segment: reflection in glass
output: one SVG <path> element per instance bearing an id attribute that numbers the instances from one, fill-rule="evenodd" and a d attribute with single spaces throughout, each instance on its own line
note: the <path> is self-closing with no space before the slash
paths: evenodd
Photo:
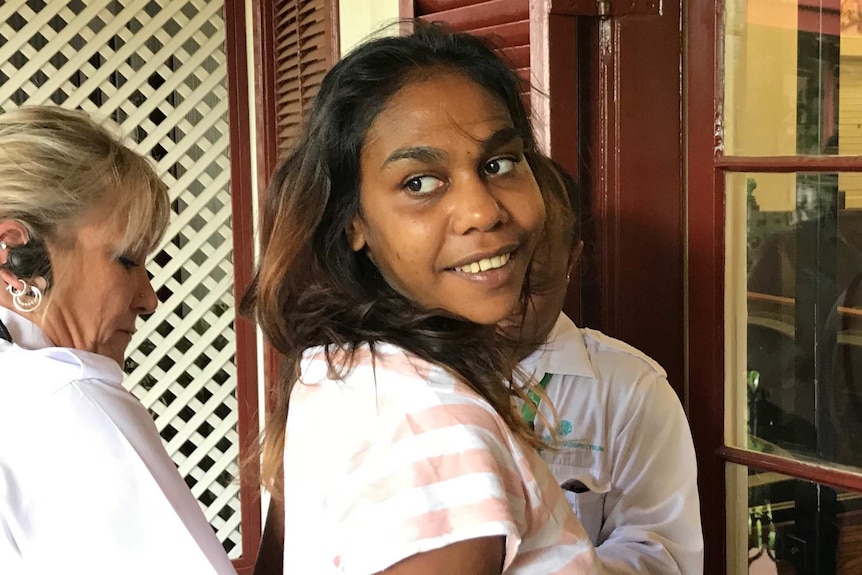
<path id="1" fill-rule="evenodd" d="M 724 150 L 726 155 L 857 155 L 862 154 L 862 7 L 857 0 L 726 0 L 725 6 L 724 49 L 725 78 L 724 91 Z"/>
<path id="2" fill-rule="evenodd" d="M 750 575 L 816 575 L 857 575 L 862 572 L 862 495 L 844 492 L 822 485 L 792 478 L 776 473 L 749 469 L 747 477 L 747 513 L 745 517 L 736 517 L 734 521 L 744 521 L 743 528 L 747 530 L 748 571 Z"/>
<path id="3" fill-rule="evenodd" d="M 747 197 L 747 350 L 746 367 L 748 448 L 792 457 L 801 456 L 847 466 L 862 467 L 862 209 L 848 209 L 838 173 L 811 174 L 731 174 L 728 193 Z M 762 204 L 772 205 L 772 210 L 762 209 Z"/>

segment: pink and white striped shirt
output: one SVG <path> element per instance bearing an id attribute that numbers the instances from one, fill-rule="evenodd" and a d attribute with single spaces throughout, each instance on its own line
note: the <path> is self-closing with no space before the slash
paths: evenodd
<path id="1" fill-rule="evenodd" d="M 594 549 L 552 475 L 533 448 L 519 441 L 487 401 L 445 370 L 416 357 L 395 346 L 379 343 L 373 356 L 367 346 L 357 350 L 354 367 L 341 380 L 330 376 L 322 348 L 310 348 L 303 356 L 301 380 L 292 391 L 285 446 L 285 574 L 331 574 L 372 575 L 412 555 L 473 538 L 503 535 L 506 539 L 504 574 L 521 575 L 581 574 L 600 572 Z"/>

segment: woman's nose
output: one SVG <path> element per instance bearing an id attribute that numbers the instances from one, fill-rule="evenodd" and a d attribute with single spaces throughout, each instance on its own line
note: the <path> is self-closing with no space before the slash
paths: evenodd
<path id="1" fill-rule="evenodd" d="M 134 306 L 139 315 L 145 315 L 153 313 L 159 304 L 158 298 L 153 288 L 148 274 L 145 269 L 142 275 L 142 280 L 139 284 L 140 288 L 134 302 Z"/>
<path id="2" fill-rule="evenodd" d="M 461 235 L 476 231 L 489 231 L 509 220 L 509 214 L 501 204 L 495 194 L 492 185 L 477 175 L 463 179 L 458 185 L 460 189 L 454 190 L 453 199 L 453 226 L 456 233 Z"/>

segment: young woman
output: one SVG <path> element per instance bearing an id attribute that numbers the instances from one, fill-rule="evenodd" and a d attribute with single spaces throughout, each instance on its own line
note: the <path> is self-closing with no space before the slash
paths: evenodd
<path id="1" fill-rule="evenodd" d="M 512 408 L 514 360 L 496 349 L 493 326 L 522 303 L 528 267 L 546 216 L 539 183 L 548 176 L 519 95 L 516 75 L 478 38 L 422 25 L 409 36 L 376 39 L 357 48 L 326 75 L 298 145 L 277 171 L 261 214 L 262 260 L 245 303 L 286 362 L 264 446 L 264 478 L 284 506 L 283 573 L 500 574 L 592 573 L 596 568 L 596 554 L 553 478 L 533 448 L 539 443 Z"/>

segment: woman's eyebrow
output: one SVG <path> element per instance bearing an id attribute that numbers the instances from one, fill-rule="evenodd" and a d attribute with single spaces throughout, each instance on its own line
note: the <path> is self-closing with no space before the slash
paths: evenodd
<path id="1" fill-rule="evenodd" d="M 514 141 L 523 139 L 519 130 L 513 126 L 507 126 L 496 131 L 483 141 L 481 146 L 483 155 L 488 155 L 494 152 L 501 147 Z"/>
<path id="2" fill-rule="evenodd" d="M 443 151 L 433 147 L 427 146 L 418 146 L 416 147 L 400 148 L 392 152 L 383 162 L 382 167 L 386 167 L 389 164 L 402 159 L 414 159 L 428 164 L 445 161 L 447 154 Z"/>
<path id="3" fill-rule="evenodd" d="M 383 168 L 396 161 L 404 159 L 412 159 L 428 164 L 444 162 L 448 157 L 445 151 L 429 146 L 418 146 L 397 149 L 387 156 L 382 165 Z M 522 139 L 520 131 L 513 126 L 508 126 L 498 130 L 481 142 L 482 155 L 486 155 L 513 141 Z"/>

